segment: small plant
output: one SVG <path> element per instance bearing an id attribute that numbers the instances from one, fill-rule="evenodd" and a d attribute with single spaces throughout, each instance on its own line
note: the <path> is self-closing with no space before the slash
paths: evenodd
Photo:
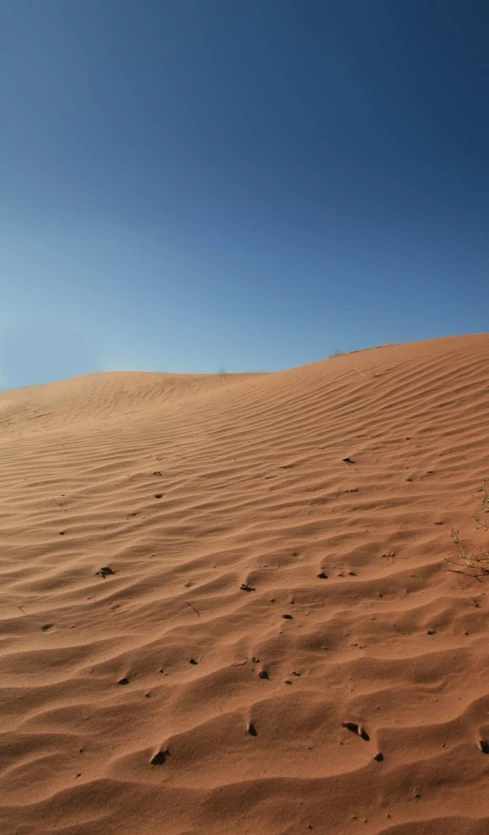
<path id="1" fill-rule="evenodd" d="M 485 478 L 482 486 L 478 491 L 484 494 L 484 496 L 481 502 L 483 508 L 489 513 L 489 478 Z"/>
<path id="2" fill-rule="evenodd" d="M 463 573 L 480 581 L 482 577 L 489 575 L 489 553 L 486 551 L 481 551 L 478 555 L 468 551 L 466 545 L 460 540 L 459 531 L 452 528 L 451 533 L 452 540 L 457 547 L 459 552 L 459 560 L 452 560 L 445 557 L 445 561 L 450 564 L 465 570 L 447 569 L 450 571 L 456 571 L 456 573 Z"/>
<path id="3" fill-rule="evenodd" d="M 331 355 L 330 353 L 329 358 L 332 358 L 342 356 L 344 355 L 344 352 L 339 349 L 335 349 L 335 350 Z"/>
<path id="4" fill-rule="evenodd" d="M 483 493 L 483 497 L 481 501 L 481 506 L 484 513 L 489 513 L 489 478 L 486 478 L 478 492 Z M 481 520 L 480 516 L 476 516 L 472 516 L 475 522 L 480 525 L 484 530 L 489 531 L 489 526 L 482 521 Z"/>
<path id="5" fill-rule="evenodd" d="M 465 574 L 481 582 L 483 577 L 489 575 L 489 552 L 486 550 L 482 550 L 475 554 L 464 544 L 460 538 L 459 531 L 451 527 L 451 537 L 454 544 L 458 550 L 458 560 L 452 560 L 445 558 L 446 562 L 457 567 L 457 569 L 447 569 Z M 489 512 L 489 478 L 485 478 L 482 486 L 478 491 L 483 493 L 481 505 L 484 512 Z M 489 530 L 489 526 L 482 522 L 479 516 L 471 516 L 476 523 L 480 525 L 485 531 Z"/>

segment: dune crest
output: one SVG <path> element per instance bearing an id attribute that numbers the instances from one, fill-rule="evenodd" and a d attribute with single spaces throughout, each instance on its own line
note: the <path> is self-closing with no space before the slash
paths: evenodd
<path id="1" fill-rule="evenodd" d="M 297 835 L 301 832 L 378 835 L 480 835 L 489 831 L 489 801 L 485 792 L 489 770 L 488 579 L 482 555 L 489 550 L 489 493 L 482 487 L 489 476 L 489 334 L 372 349 L 280 373 L 253 375 L 102 374 L 0 394 L 0 832 L 81 835 L 122 833 Z"/>

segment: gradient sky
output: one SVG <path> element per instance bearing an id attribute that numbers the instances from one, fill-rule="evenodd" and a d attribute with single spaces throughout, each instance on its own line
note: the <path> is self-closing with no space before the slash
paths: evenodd
<path id="1" fill-rule="evenodd" d="M 0 0 L 0 387 L 17 387 L 99 370 L 150 370 L 199 372 L 273 370 L 316 361 L 336 350 L 489 330 L 489 4 L 484 0 L 344 0 L 171 0 Z"/>

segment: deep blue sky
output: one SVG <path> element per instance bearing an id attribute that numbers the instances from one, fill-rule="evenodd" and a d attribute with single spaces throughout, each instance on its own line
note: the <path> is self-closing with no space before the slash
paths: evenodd
<path id="1" fill-rule="evenodd" d="M 0 386 L 15 387 L 98 370 L 236 371 L 278 369 L 315 361 L 334 351 L 489 329 L 489 3 L 440 0 L 293 0 L 0 0 Z"/>

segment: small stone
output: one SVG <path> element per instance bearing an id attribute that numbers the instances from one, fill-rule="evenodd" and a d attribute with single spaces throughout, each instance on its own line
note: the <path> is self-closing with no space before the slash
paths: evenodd
<path id="1" fill-rule="evenodd" d="M 426 634 L 428 635 L 432 635 L 436 634 L 436 631 L 434 630 L 428 630 Z"/>
<path id="2" fill-rule="evenodd" d="M 161 765 L 165 763 L 166 759 L 170 752 L 166 748 L 165 750 L 161 750 L 156 753 L 150 760 L 150 765 Z"/>
<path id="3" fill-rule="evenodd" d="M 244 583 L 240 585 L 240 590 L 242 590 L 246 592 L 251 592 L 256 590 L 255 587 L 253 587 L 247 583 Z"/>
<path id="4" fill-rule="evenodd" d="M 328 579 L 328 575 L 323 571 L 322 571 L 318 573 L 317 576 L 320 579 Z"/>
<path id="5" fill-rule="evenodd" d="M 342 726 L 351 732 L 355 733 L 365 741 L 369 741 L 370 738 L 367 732 L 362 726 L 354 722 L 346 721 L 342 723 Z"/>
<path id="6" fill-rule="evenodd" d="M 193 665 L 197 665 L 198 663 L 196 659 L 192 657 L 189 659 L 189 663 Z"/>
<path id="7" fill-rule="evenodd" d="M 375 755 L 374 755 L 373 759 L 378 762 L 382 762 L 384 759 L 383 753 L 379 752 Z"/>
<path id="8" fill-rule="evenodd" d="M 120 678 L 117 682 L 118 685 L 124 686 L 129 684 L 129 679 L 126 677 L 122 677 L 124 678 Z"/>
<path id="9" fill-rule="evenodd" d="M 283 614 L 282 617 L 284 619 L 293 619 L 293 616 L 290 614 Z"/>
<path id="10" fill-rule="evenodd" d="M 356 572 L 352 571 L 349 571 L 348 574 L 350 576 L 356 576 Z"/>
<path id="11" fill-rule="evenodd" d="M 367 741 L 371 740 L 368 734 L 364 728 L 360 725 L 358 726 L 358 730 L 357 732 L 360 737 L 366 741 Z"/>
<path id="12" fill-rule="evenodd" d="M 285 680 L 284 683 L 288 685 L 291 685 L 292 683 L 292 681 L 290 680 Z"/>
<path id="13" fill-rule="evenodd" d="M 257 736 L 257 731 L 253 723 L 251 721 L 247 723 L 247 727 L 246 729 L 248 734 L 252 736 Z"/>
<path id="14" fill-rule="evenodd" d="M 108 566 L 103 566 L 95 572 L 96 574 L 100 576 L 104 579 L 108 576 L 116 574 L 112 568 Z"/>
<path id="15" fill-rule="evenodd" d="M 259 672 L 258 676 L 260 679 L 267 680 L 269 679 L 269 675 L 267 671 L 265 670 L 263 670 Z"/>
<path id="16" fill-rule="evenodd" d="M 489 754 L 489 742 L 485 740 L 479 740 L 477 744 L 480 751 L 485 754 Z"/>

